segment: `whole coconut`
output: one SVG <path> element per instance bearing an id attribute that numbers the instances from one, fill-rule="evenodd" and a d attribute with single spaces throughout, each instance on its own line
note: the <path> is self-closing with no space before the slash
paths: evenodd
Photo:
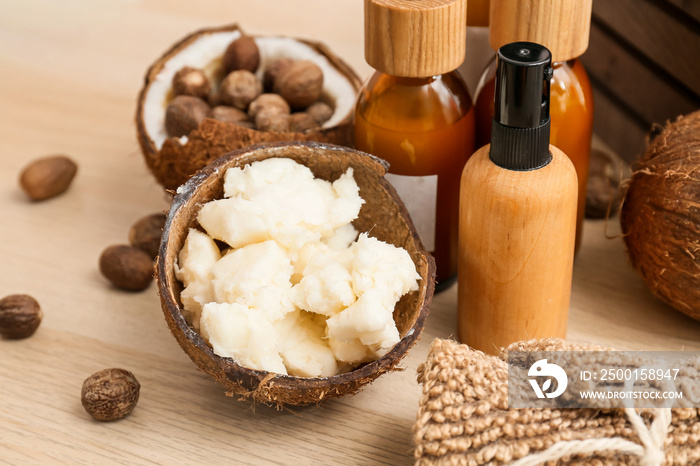
<path id="1" fill-rule="evenodd" d="M 654 293 L 673 307 L 695 319 L 700 320 L 700 110 L 669 123 L 652 141 L 645 154 L 636 166 L 627 190 L 621 212 L 621 225 L 631 262 Z"/>

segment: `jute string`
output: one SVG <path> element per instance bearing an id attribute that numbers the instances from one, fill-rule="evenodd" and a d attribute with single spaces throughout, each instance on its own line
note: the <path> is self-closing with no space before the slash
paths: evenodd
<path id="1" fill-rule="evenodd" d="M 640 466 L 660 466 L 665 463 L 665 456 L 663 448 L 672 419 L 671 408 L 665 408 L 657 409 L 652 425 L 648 430 L 644 422 L 634 408 L 624 408 L 625 413 L 640 439 L 643 445 L 638 444 L 621 438 L 605 438 L 567 441 L 557 442 L 545 451 L 524 457 L 512 463 L 511 466 L 536 466 L 548 461 L 556 461 L 566 456 L 580 454 L 591 454 L 602 451 L 611 451 L 630 454 L 640 457 Z"/>

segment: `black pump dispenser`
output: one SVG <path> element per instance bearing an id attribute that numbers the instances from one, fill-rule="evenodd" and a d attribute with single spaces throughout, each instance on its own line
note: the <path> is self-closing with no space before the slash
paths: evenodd
<path id="1" fill-rule="evenodd" d="M 516 42 L 505 45 L 498 50 L 498 62 L 495 81 L 494 117 L 492 124 L 492 139 L 489 156 L 492 162 L 505 169 L 523 171 L 540 168 L 548 164 L 552 158 L 549 150 L 550 128 L 549 103 L 550 82 L 553 72 L 551 65 L 551 53 L 545 46 L 530 42 Z"/>

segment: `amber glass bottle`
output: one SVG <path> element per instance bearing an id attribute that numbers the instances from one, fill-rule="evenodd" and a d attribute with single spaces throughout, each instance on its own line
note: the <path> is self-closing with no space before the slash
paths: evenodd
<path id="1" fill-rule="evenodd" d="M 588 76 L 578 57 L 584 53 L 588 45 L 592 4 L 592 0 L 559 0 L 555 3 L 536 0 L 490 0 L 490 45 L 495 50 L 510 42 L 527 41 L 543 44 L 551 51 L 554 63 L 552 67 L 554 71 L 550 84 L 551 143 L 567 154 L 576 169 L 578 180 L 578 196 L 576 251 L 580 246 L 585 209 L 586 190 L 591 146 L 593 114 L 593 98 Z M 482 75 L 476 92 L 477 148 L 489 143 L 492 126 L 496 62 L 495 55 Z"/>
<path id="2" fill-rule="evenodd" d="M 355 143 L 357 148 L 385 159 L 390 163 L 390 175 L 400 175 L 388 177 L 406 203 L 426 247 L 436 259 L 438 287 L 446 285 L 457 272 L 457 249 L 459 194 L 461 171 L 469 156 L 474 150 L 474 110 L 470 96 L 461 77 L 455 72 L 427 78 L 397 77 L 378 72 L 371 77 L 360 94 L 355 114 Z"/>
<path id="3" fill-rule="evenodd" d="M 461 171 L 474 149 L 475 117 L 472 101 L 463 79 L 455 70 L 463 60 L 466 25 L 466 5 L 464 0 L 444 0 L 428 2 L 417 2 L 409 0 L 365 0 L 365 52 L 368 63 L 378 70 L 365 84 L 358 97 L 354 118 L 356 148 L 387 160 L 390 166 L 387 178 L 394 186 L 407 207 L 425 246 L 435 257 L 437 268 L 437 290 L 443 289 L 456 278 L 459 198 Z"/>
<path id="4" fill-rule="evenodd" d="M 551 125 L 550 142 L 568 155 L 576 170 L 578 177 L 578 200 L 576 242 L 575 250 L 579 249 L 585 210 L 586 191 L 591 145 L 593 117 L 593 102 L 591 86 L 586 71 L 578 58 L 566 61 L 553 64 L 553 76 L 550 81 L 550 105 Z M 493 114 L 496 61 L 495 58 L 488 66 L 477 89 L 476 109 L 477 121 L 477 148 L 490 143 L 490 139 Z"/>

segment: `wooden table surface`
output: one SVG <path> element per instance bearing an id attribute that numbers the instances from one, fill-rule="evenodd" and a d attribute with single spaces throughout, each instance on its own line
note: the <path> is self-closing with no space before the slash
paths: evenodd
<path id="1" fill-rule="evenodd" d="M 167 198 L 147 171 L 137 146 L 133 121 L 136 99 L 146 69 L 170 44 L 197 28 L 237 21 L 251 33 L 293 35 L 323 40 L 365 77 L 371 71 L 363 59 L 362 3 L 357 0 L 324 0 L 247 2 L 227 0 L 194 2 L 157 0 L 3 0 L 0 28 L 0 296 L 25 292 L 39 300 L 46 316 L 34 337 L 18 341 L 0 340 L 0 463 L 19 464 L 410 464 L 412 459 L 411 430 L 420 393 L 415 373 L 434 337 L 449 337 L 455 334 L 456 286 L 435 297 L 423 336 L 404 361 L 405 371 L 384 375 L 360 394 L 313 407 L 279 411 L 225 397 L 222 389 L 194 366 L 169 333 L 161 312 L 155 284 L 142 293 L 126 293 L 110 287 L 97 270 L 97 258 L 107 245 L 126 242 L 129 227 L 138 217 L 168 208 Z M 626 349 L 700 350 L 700 325 L 655 300 L 628 264 L 621 239 L 606 239 L 603 222 L 587 222 L 584 243 L 575 265 L 569 336 L 571 341 L 607 344 Z M 130 417 L 110 424 L 93 421 L 80 406 L 80 388 L 85 377 L 107 366 L 131 369 L 142 385 L 140 402 Z M 69 192 L 44 203 L 30 203 L 17 186 L 18 173 L 32 158 L 53 153 L 67 153 L 79 163 L 79 172 Z M 610 237 L 620 232 L 615 219 L 608 226 Z"/>

